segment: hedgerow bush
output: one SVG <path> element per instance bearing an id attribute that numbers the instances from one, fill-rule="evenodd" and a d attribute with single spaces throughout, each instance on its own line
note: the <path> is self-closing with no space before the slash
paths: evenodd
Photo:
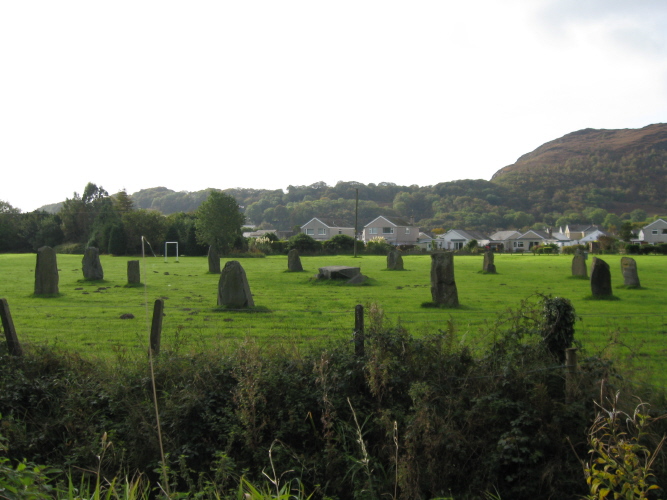
<path id="1" fill-rule="evenodd" d="M 614 392 L 623 385 L 610 360 L 582 354 L 575 386 L 566 387 L 560 351 L 573 343 L 572 306 L 564 299 L 536 296 L 498 318 L 479 345 L 463 344 L 451 322 L 445 322 L 439 331 L 415 337 L 401 326 L 392 324 L 377 305 L 367 306 L 364 350 L 358 352 L 349 341 L 303 348 L 247 340 L 235 345 L 221 345 L 197 354 L 181 354 L 177 345 L 164 347 L 153 368 L 164 450 L 173 491 L 193 491 L 215 474 L 235 488 L 241 476 L 254 483 L 265 481 L 261 471 L 274 471 L 286 481 L 294 481 L 319 498 L 430 498 L 450 496 L 458 500 L 482 498 L 485 492 L 497 491 L 502 498 L 521 499 L 547 498 L 574 499 L 586 495 L 587 487 L 578 457 L 587 455 L 586 431 L 595 415 L 594 400 L 600 397 L 600 379 Z M 27 346 L 25 358 L 0 355 L 0 427 L 6 440 L 6 457 L 15 464 L 24 459 L 64 469 L 84 478 L 93 470 L 108 478 L 141 472 L 154 484 L 159 481 L 160 452 L 150 372 L 143 358 L 133 359 L 119 349 L 116 362 L 93 362 L 54 348 Z M 667 467 L 655 462 L 657 485 L 664 487 Z M 111 444 L 100 454 L 102 435 Z"/>

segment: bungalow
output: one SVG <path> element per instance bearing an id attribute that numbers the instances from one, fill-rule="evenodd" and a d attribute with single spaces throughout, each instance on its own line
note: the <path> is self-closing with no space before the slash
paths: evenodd
<path id="1" fill-rule="evenodd" d="M 416 244 L 419 237 L 419 228 L 412 222 L 400 217 L 380 216 L 364 226 L 362 238 L 365 244 L 375 237 L 384 237 L 389 244 L 396 245 L 412 245 Z"/>
<path id="2" fill-rule="evenodd" d="M 427 251 L 432 249 L 432 245 L 434 240 L 431 236 L 423 232 L 419 232 L 418 238 L 416 244 L 420 249 Z"/>
<path id="3" fill-rule="evenodd" d="M 336 220 L 329 218 L 314 218 L 300 227 L 301 232 L 310 236 L 316 240 L 321 241 L 329 240 L 334 236 L 341 234 L 344 234 L 353 238 L 355 237 L 355 231 L 351 224 L 347 223 L 346 221 Z"/>
<path id="4" fill-rule="evenodd" d="M 518 237 L 513 243 L 513 252 L 521 252 L 530 251 L 533 246 L 543 245 L 554 242 L 552 237 L 547 232 L 536 230 L 529 230 Z"/>
<path id="5" fill-rule="evenodd" d="M 638 238 L 641 241 L 648 244 L 656 244 L 667 243 L 667 221 L 661 218 L 644 227 L 639 231 Z"/>
<path id="6" fill-rule="evenodd" d="M 479 246 L 484 246 L 489 243 L 489 238 L 485 235 L 477 231 L 469 230 L 469 231 L 457 229 L 451 229 L 437 238 L 438 248 L 452 251 L 459 250 L 466 246 L 471 240 L 476 240 Z"/>
<path id="7" fill-rule="evenodd" d="M 490 249 L 500 252 L 505 251 L 512 252 L 514 248 L 514 241 L 522 235 L 519 232 L 514 230 L 507 230 L 505 231 L 499 231 L 489 236 L 489 245 Z"/>

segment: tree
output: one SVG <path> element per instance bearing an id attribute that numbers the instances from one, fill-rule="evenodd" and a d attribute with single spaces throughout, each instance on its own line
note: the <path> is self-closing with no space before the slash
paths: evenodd
<path id="1" fill-rule="evenodd" d="M 163 242 L 167 227 L 166 218 L 157 211 L 140 209 L 125 213 L 122 218 L 122 224 L 125 229 L 127 248 L 128 254 L 141 254 L 142 250 L 142 235 L 150 245 L 154 253 L 160 252 L 159 245 Z M 150 250 L 146 249 L 148 255 Z"/>
<path id="2" fill-rule="evenodd" d="M 199 243 L 210 245 L 220 255 L 230 252 L 236 239 L 242 236 L 241 228 L 245 222 L 245 217 L 240 211 L 239 205 L 234 197 L 223 192 L 211 190 L 209 196 L 197 210 L 195 226 L 197 239 Z"/>
<path id="3" fill-rule="evenodd" d="M 619 236 L 623 241 L 628 242 L 632 239 L 635 238 L 635 234 L 633 232 L 633 228 L 632 223 L 628 222 L 623 222 L 619 231 Z"/>

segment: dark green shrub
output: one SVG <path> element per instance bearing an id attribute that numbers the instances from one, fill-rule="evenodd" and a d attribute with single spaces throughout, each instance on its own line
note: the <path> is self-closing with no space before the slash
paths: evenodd
<path id="1" fill-rule="evenodd" d="M 320 252 L 322 248 L 322 244 L 310 236 L 304 233 L 300 233 L 289 238 L 287 246 L 288 251 L 292 249 L 298 250 L 300 254 L 315 254 Z"/>
<path id="2" fill-rule="evenodd" d="M 365 250 L 367 254 L 378 255 L 386 255 L 389 251 L 393 250 L 394 247 L 388 243 L 384 237 L 378 236 L 368 241 Z"/>
<path id="3" fill-rule="evenodd" d="M 347 235 L 340 234 L 334 236 L 330 239 L 323 242 L 323 249 L 329 253 L 335 254 L 350 253 L 354 252 L 355 239 Z"/>
<path id="4" fill-rule="evenodd" d="M 640 253 L 640 245 L 638 244 L 626 244 L 625 246 L 625 250 L 626 254 L 635 255 L 641 254 Z"/>
<path id="5" fill-rule="evenodd" d="M 667 243 L 663 243 L 658 245 L 657 244 L 656 252 L 661 254 L 663 255 L 667 255 Z"/>

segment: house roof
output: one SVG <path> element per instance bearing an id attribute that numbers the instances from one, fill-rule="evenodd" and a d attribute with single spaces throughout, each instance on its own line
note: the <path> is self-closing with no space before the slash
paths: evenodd
<path id="1" fill-rule="evenodd" d="M 377 220 L 382 218 L 391 224 L 396 227 L 416 227 L 415 224 L 411 223 L 407 220 L 401 217 L 389 216 L 379 216 L 364 226 L 364 228 L 367 227 L 372 226 Z"/>
<path id="2" fill-rule="evenodd" d="M 651 227 L 653 225 L 657 223 L 660 223 L 659 226 L 667 225 L 667 221 L 661 218 L 660 218 L 655 221 L 643 227 L 642 229 L 647 229 Z"/>
<path id="3" fill-rule="evenodd" d="M 421 242 L 425 241 L 429 241 L 433 240 L 433 237 L 423 232 L 420 232 L 418 236 L 418 240 Z"/>
<path id="4" fill-rule="evenodd" d="M 341 219 L 327 218 L 319 217 L 315 217 L 300 227 L 305 226 L 311 222 L 317 220 L 325 226 L 332 228 L 348 228 L 353 229 L 353 226 L 347 221 Z"/>
<path id="5" fill-rule="evenodd" d="M 273 233 L 276 234 L 276 230 L 275 229 L 271 229 L 269 230 L 258 230 L 250 232 L 245 232 L 243 233 L 243 237 L 253 237 L 257 238 L 258 237 L 262 237 L 269 233 Z"/>
<path id="6" fill-rule="evenodd" d="M 506 231 L 499 231 L 489 236 L 489 240 L 494 241 L 505 241 L 509 239 L 517 238 L 522 234 L 517 231 L 513 230 L 508 230 Z"/>
<path id="7" fill-rule="evenodd" d="M 545 240 L 551 239 L 551 236 L 549 235 L 545 232 L 537 230 L 529 230 L 521 235 L 518 239 L 528 239 L 537 237 L 538 238 Z"/>

